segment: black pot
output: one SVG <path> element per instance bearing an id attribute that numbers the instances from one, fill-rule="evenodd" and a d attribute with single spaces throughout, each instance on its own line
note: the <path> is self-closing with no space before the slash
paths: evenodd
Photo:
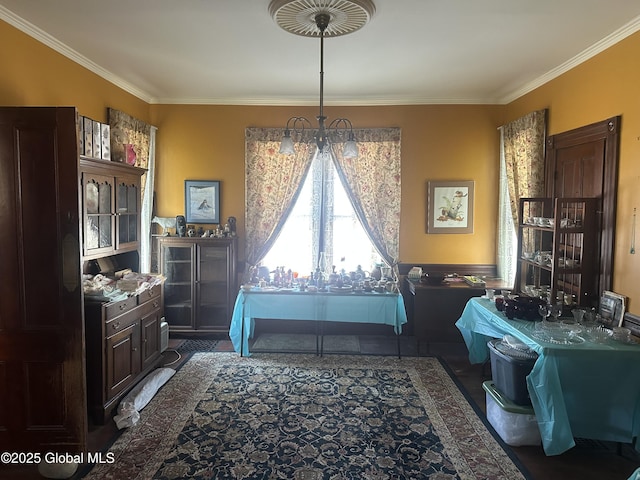
<path id="1" fill-rule="evenodd" d="M 517 296 L 517 297 L 504 299 L 504 311 L 508 319 L 514 319 L 514 318 L 531 321 L 536 321 L 541 320 L 539 313 L 539 306 L 546 304 L 545 300 L 536 297 Z"/>
<path id="2" fill-rule="evenodd" d="M 445 275 L 440 273 L 427 273 L 422 275 L 420 282 L 427 285 L 441 285 L 445 277 Z"/>

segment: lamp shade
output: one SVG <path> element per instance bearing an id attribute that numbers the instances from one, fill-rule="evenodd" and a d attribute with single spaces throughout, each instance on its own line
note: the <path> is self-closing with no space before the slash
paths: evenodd
<path id="1" fill-rule="evenodd" d="M 289 131 L 285 131 L 280 146 L 279 153 L 284 154 L 294 154 L 294 144 Z"/>
<path id="2" fill-rule="evenodd" d="M 358 156 L 358 148 L 356 143 L 355 140 L 351 139 L 344 143 L 343 152 L 342 154 L 344 158 L 357 158 Z"/>

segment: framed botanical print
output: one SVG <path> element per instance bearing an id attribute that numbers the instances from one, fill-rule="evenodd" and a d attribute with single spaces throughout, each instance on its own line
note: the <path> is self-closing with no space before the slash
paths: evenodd
<path id="1" fill-rule="evenodd" d="M 185 180 L 185 215 L 187 223 L 202 224 L 220 224 L 220 181 Z"/>
<path id="2" fill-rule="evenodd" d="M 427 206 L 427 234 L 448 233 L 473 233 L 474 181 L 428 181 Z"/>

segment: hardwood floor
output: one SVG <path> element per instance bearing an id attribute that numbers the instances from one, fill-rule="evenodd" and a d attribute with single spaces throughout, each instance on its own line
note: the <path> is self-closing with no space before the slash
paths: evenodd
<path id="1" fill-rule="evenodd" d="M 535 480 L 626 480 L 640 465 L 640 455 L 629 445 L 620 445 L 616 443 L 577 439 L 575 447 L 561 455 L 553 456 L 546 456 L 541 446 L 510 447 Z M 482 411 L 486 413 L 486 393 L 482 387 L 482 382 L 491 378 L 490 365 L 471 365 L 466 356 L 466 350 L 460 355 L 460 349 L 447 346 L 432 346 L 432 350 L 439 349 L 440 356 L 445 361 L 469 395 Z"/>

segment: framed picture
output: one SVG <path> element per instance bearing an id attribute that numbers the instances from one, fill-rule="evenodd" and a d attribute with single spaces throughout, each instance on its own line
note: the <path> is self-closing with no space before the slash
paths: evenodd
<path id="1" fill-rule="evenodd" d="M 626 308 L 626 297 L 610 291 L 603 291 L 602 295 L 600 299 L 599 310 L 598 312 L 602 318 L 605 325 L 609 327 L 614 327 L 621 326 L 623 322 Z"/>
<path id="2" fill-rule="evenodd" d="M 473 233 L 473 215 L 474 181 L 428 181 L 427 208 L 427 233 Z"/>
<path id="3" fill-rule="evenodd" d="M 187 223 L 202 224 L 220 224 L 220 181 L 185 180 L 185 215 Z"/>

